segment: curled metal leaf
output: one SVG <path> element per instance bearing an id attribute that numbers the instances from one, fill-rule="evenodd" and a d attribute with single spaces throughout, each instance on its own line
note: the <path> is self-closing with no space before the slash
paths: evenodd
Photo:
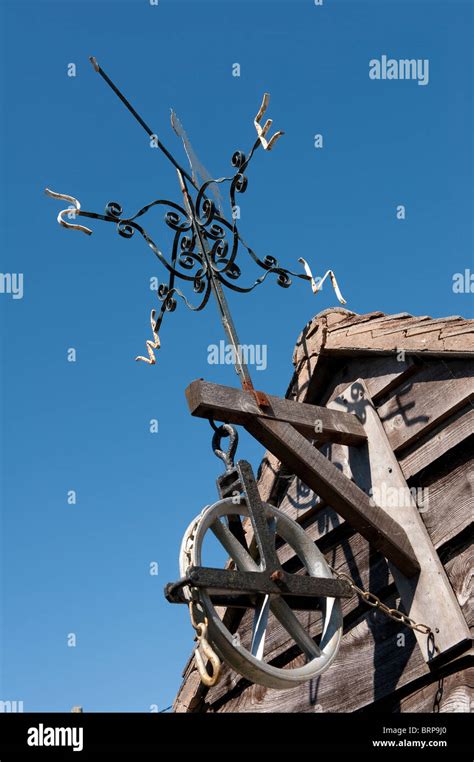
<path id="1" fill-rule="evenodd" d="M 156 359 L 154 351 L 160 348 L 161 343 L 156 329 L 155 310 L 151 309 L 150 320 L 154 341 L 148 340 L 146 341 L 146 345 L 148 353 L 148 358 L 142 356 L 138 356 L 134 359 L 137 361 L 142 361 L 148 364 L 152 365 L 156 364 Z"/>
<path id="2" fill-rule="evenodd" d="M 271 150 L 277 141 L 284 133 L 283 131 L 278 131 L 267 141 L 266 136 L 273 122 L 271 119 L 267 119 L 263 126 L 261 124 L 261 120 L 267 109 L 270 98 L 270 93 L 264 93 L 262 103 L 258 112 L 254 120 L 254 124 L 259 138 L 264 150 Z"/>
<path id="3" fill-rule="evenodd" d="M 329 270 L 325 273 L 324 278 L 314 277 L 310 267 L 306 260 L 301 257 L 297 260 L 303 265 L 306 274 L 311 281 L 311 285 L 313 293 L 316 294 L 321 290 L 324 282 L 328 276 L 329 276 L 337 298 L 341 304 L 347 304 L 341 293 L 335 276 L 333 270 Z"/>
<path id="4" fill-rule="evenodd" d="M 55 192 L 48 188 L 46 188 L 45 193 L 52 198 L 65 200 L 70 202 L 74 206 L 63 210 L 61 210 L 57 216 L 58 223 L 66 228 L 82 231 L 88 235 L 92 235 L 92 230 L 82 225 L 70 223 L 64 220 L 63 215 L 67 214 L 76 216 L 76 212 L 79 212 L 81 208 L 80 202 L 75 198 L 69 195 Z"/>

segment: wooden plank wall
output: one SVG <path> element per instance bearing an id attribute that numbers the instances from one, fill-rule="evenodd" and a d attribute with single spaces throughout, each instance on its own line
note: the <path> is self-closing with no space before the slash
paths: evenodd
<path id="1" fill-rule="evenodd" d="M 469 585 L 474 574 L 471 547 L 472 538 L 474 438 L 473 389 L 474 363 L 464 360 L 423 359 L 400 363 L 394 357 L 371 359 L 360 358 L 342 360 L 329 385 L 314 403 L 326 404 L 357 378 L 364 378 L 377 406 L 378 413 L 410 487 L 417 489 L 416 498 L 425 524 L 445 566 L 450 581 L 469 626 L 474 628 L 474 619 Z M 189 711 L 234 712 L 304 712 L 411 711 L 466 711 L 472 690 L 472 672 L 468 668 L 467 657 L 463 657 L 440 673 L 432 673 L 423 661 L 412 632 L 354 598 L 343 600 L 344 633 L 337 660 L 329 670 L 311 683 L 285 691 L 277 691 L 248 683 L 226 667 L 220 684 L 207 691 L 200 691 Z M 297 480 L 293 478 L 278 507 L 302 524 L 336 570 L 346 572 L 361 586 L 375 593 L 391 606 L 398 603 L 397 592 L 384 558 L 377 553 L 334 512 Z M 273 619 L 267 639 L 267 652 L 279 665 L 303 662 L 279 624 Z M 289 570 L 298 570 L 299 563 L 288 546 L 282 546 L 278 552 Z M 301 612 L 302 621 L 309 626 L 313 637 L 321 630 L 317 613 Z M 249 613 L 243 618 L 239 631 L 243 645 L 250 639 L 251 617 Z M 195 691 L 196 677 L 189 669 L 184 693 Z M 324 445 L 329 458 L 337 461 L 337 446 Z M 443 692 L 437 707 L 434 703 L 441 676 Z"/>

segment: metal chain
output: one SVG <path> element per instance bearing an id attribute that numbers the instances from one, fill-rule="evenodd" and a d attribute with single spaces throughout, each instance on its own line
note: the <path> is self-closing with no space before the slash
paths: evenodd
<path id="1" fill-rule="evenodd" d="M 381 611 L 386 615 L 393 620 L 404 624 L 411 629 L 427 636 L 431 638 L 434 645 L 434 634 L 430 627 L 421 623 L 417 623 L 411 618 L 399 610 L 389 607 L 381 601 L 379 597 L 370 591 L 366 591 L 357 586 L 351 578 L 345 572 L 339 572 L 329 565 L 330 570 L 339 578 L 346 580 L 349 584 L 352 590 L 368 605 Z M 434 646 L 435 651 L 439 649 Z"/>
<path id="2" fill-rule="evenodd" d="M 435 634 L 429 626 L 421 623 L 417 623 L 411 618 L 397 609 L 391 608 L 382 602 L 378 596 L 357 586 L 351 578 L 346 573 L 338 571 L 328 564 L 330 569 L 338 578 L 346 580 L 349 584 L 354 593 L 358 595 L 368 605 L 381 611 L 390 618 L 395 621 L 403 623 L 412 630 L 428 636 L 428 653 L 439 653 L 439 649 L 435 643 Z M 439 712 L 444 688 L 444 677 L 440 677 L 438 683 L 434 699 L 433 710 L 434 713 Z"/>

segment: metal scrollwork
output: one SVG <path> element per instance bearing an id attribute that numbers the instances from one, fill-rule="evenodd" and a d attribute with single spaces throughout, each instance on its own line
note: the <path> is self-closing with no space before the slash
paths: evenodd
<path id="1" fill-rule="evenodd" d="M 175 311 L 178 297 L 190 310 L 199 311 L 206 306 L 214 282 L 236 292 L 247 293 L 259 286 L 271 274 L 276 275 L 276 284 L 288 289 L 294 277 L 311 282 L 314 294 L 323 285 L 317 286 L 307 263 L 301 259 L 305 272 L 295 272 L 281 266 L 273 256 L 268 255 L 261 259 L 243 239 L 238 229 L 235 211 L 237 195 L 245 193 L 248 186 L 247 169 L 259 145 L 269 152 L 283 132 L 276 132 L 268 141 L 266 137 L 272 122 L 268 119 L 262 127 L 261 120 L 268 105 L 269 95 L 265 93 L 261 107 L 254 121 L 258 137 L 247 155 L 239 150 L 232 155 L 231 164 L 235 172 L 231 176 L 205 180 L 200 186 L 175 160 L 103 71 L 94 59 L 93 66 L 105 79 L 177 169 L 183 189 L 186 177 L 197 194 L 192 202 L 185 185 L 186 208 L 166 199 L 154 200 L 129 217 L 124 216 L 122 206 L 114 200 L 106 205 L 104 215 L 82 210 L 80 202 L 73 197 L 46 189 L 46 193 L 53 198 L 69 201 L 71 206 L 59 212 L 58 221 L 62 226 L 91 234 L 92 230 L 80 224 L 68 222 L 64 219 L 65 215 L 74 220 L 79 216 L 113 223 L 120 236 L 129 240 L 137 233 L 142 237 L 168 272 L 168 280 L 159 286 L 157 293 L 161 306 L 158 312 L 152 311 L 152 329 L 154 340 L 146 342 L 149 357 L 135 358 L 151 364 L 155 363 L 154 351 L 160 347 L 158 333 L 165 313 Z M 164 222 L 174 233 L 170 257 L 166 257 L 149 234 L 141 224 L 141 218 L 156 207 L 165 207 Z M 242 270 L 236 259 L 243 250 L 263 272 L 251 285 L 241 285 Z M 209 196 L 210 190 L 224 184 L 229 184 L 229 199 L 232 211 L 232 220 L 227 219 Z M 190 281 L 194 294 L 202 298 L 197 304 L 191 303 L 185 295 L 174 283 L 178 280 Z M 338 299 L 342 301 L 333 273 L 329 271 Z"/>

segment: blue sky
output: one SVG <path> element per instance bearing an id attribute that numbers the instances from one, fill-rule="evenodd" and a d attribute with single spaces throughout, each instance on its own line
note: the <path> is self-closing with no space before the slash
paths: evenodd
<path id="1" fill-rule="evenodd" d="M 196 377 L 237 386 L 232 367 L 209 365 L 207 346 L 224 338 L 213 303 L 203 313 L 191 314 L 182 305 L 164 321 L 156 367 L 133 362 L 149 337 L 149 310 L 158 303 L 149 286 L 149 277 L 165 275 L 143 240 L 119 238 L 111 225 L 95 222 L 92 237 L 58 227 L 55 218 L 62 205 L 42 194 L 46 186 L 77 197 L 85 210 L 102 212 L 108 200 L 119 201 L 128 215 L 158 197 L 180 200 L 174 171 L 88 63 L 93 54 L 167 146 L 186 161 L 169 123 L 169 107 L 175 108 L 204 164 L 215 177 L 229 173 L 233 150 L 248 150 L 255 138 L 253 119 L 265 90 L 272 94 L 268 114 L 286 134 L 271 153 L 258 152 L 248 170 L 249 188 L 241 200 L 241 232 L 258 253 L 275 255 L 285 266 L 298 269 L 297 258 L 303 255 L 319 274 L 332 267 L 352 311 L 472 316 L 472 294 L 452 292 L 453 274 L 473 267 L 472 6 L 470 2 L 378 0 L 367 2 L 327 0 L 319 7 L 311 0 L 235 2 L 119 0 L 18 3 L 1 1 L 1 160 L 2 273 L 24 273 L 23 299 L 0 293 L 1 337 L 1 700 L 23 700 L 25 711 L 66 711 L 78 703 L 88 711 L 148 711 L 152 703 L 164 708 L 172 702 L 194 640 L 186 609 L 168 604 L 161 593 L 165 583 L 176 578 L 179 540 L 191 518 L 216 498 L 215 478 L 223 469 L 211 453 L 209 424 L 188 414 L 183 390 Z M 338 303 L 328 285 L 316 298 L 302 281 L 283 291 L 271 279 L 250 295 L 229 295 L 242 341 L 268 346 L 268 368 L 253 373 L 257 387 L 282 395 L 292 374 L 291 355 L 298 333 L 316 312 Z M 382 57 L 429 59 L 429 82 L 369 79 L 369 60 Z M 238 454 L 257 466 L 263 450 L 247 436 L 242 436 Z M 167 247 L 161 218 L 151 213 L 145 225 L 164 251 Z M 255 271 L 241 259 L 245 279 L 250 281 Z M 77 492 L 76 506 L 66 503 L 69 489 Z M 406 220 L 395 217 L 399 204 L 406 206 Z M 158 577 L 148 574 L 151 561 L 159 563 Z M 323 134 L 323 149 L 313 147 L 316 133 Z M 150 419 L 158 419 L 158 434 L 149 433 Z M 67 647 L 68 633 L 76 633 L 76 648 Z M 66 361 L 70 347 L 76 348 L 77 362 Z M 77 66 L 76 77 L 66 75 L 70 62 Z M 241 77 L 231 76 L 234 63 L 240 63 Z"/>

